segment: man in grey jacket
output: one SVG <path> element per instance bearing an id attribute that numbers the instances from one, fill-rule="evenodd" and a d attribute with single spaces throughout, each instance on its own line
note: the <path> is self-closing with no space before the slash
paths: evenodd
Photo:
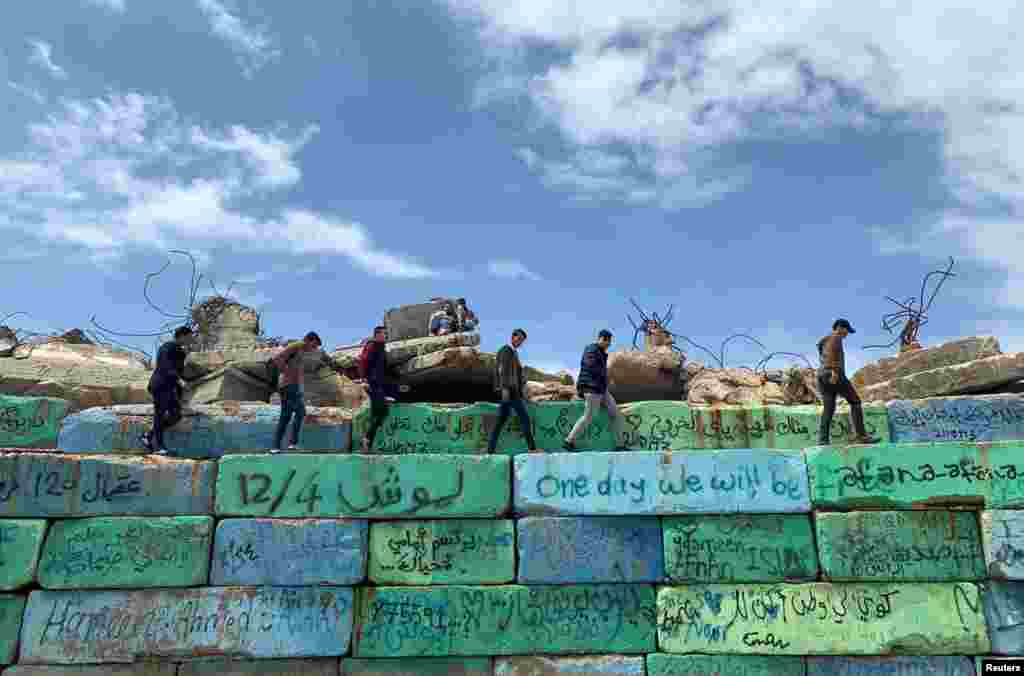
<path id="1" fill-rule="evenodd" d="M 510 344 L 506 345 L 497 353 L 494 380 L 495 389 L 501 394 L 498 419 L 489 441 L 489 452 L 495 451 L 499 435 L 512 410 L 515 410 L 526 438 L 529 452 L 537 450 L 532 428 L 524 400 L 526 385 L 525 376 L 518 355 L 518 348 L 525 342 L 527 335 L 523 329 L 516 328 L 512 334 Z"/>

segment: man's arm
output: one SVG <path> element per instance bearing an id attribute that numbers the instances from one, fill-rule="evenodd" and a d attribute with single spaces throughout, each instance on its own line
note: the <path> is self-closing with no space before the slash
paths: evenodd
<path id="1" fill-rule="evenodd" d="M 283 368 L 288 360 L 296 354 L 298 353 L 302 346 L 302 342 L 294 342 L 286 347 L 286 348 L 273 357 L 274 362 L 278 368 Z"/>

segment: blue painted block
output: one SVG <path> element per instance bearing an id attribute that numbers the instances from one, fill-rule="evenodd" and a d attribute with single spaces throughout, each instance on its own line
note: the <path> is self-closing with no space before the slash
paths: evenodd
<path id="1" fill-rule="evenodd" d="M 835 656 L 822 657 L 808 656 L 807 661 L 807 676 L 975 676 L 974 667 L 971 658 L 964 656 L 904 656 L 882 657 L 857 657 Z"/>
<path id="2" fill-rule="evenodd" d="M 215 586 L 242 585 L 248 586 L 271 585 L 355 585 L 363 581 L 367 571 L 368 522 L 364 520 L 318 519 L 226 519 L 219 523 L 216 531 L 211 572 L 211 584 Z"/>
<path id="3" fill-rule="evenodd" d="M 994 580 L 981 585 L 983 607 L 992 648 L 992 654 L 1019 656 L 1024 655 L 1024 582 L 1004 582 Z"/>
<path id="4" fill-rule="evenodd" d="M 991 395 L 974 397 L 950 397 L 919 400 L 901 400 L 889 402 L 887 407 L 891 441 L 895 443 L 949 441 L 977 442 L 1024 439 L 1024 397 L 1017 395 Z"/>
<path id="5" fill-rule="evenodd" d="M 167 516 L 212 514 L 216 468 L 213 462 L 154 457 L 104 456 L 87 456 L 53 453 L 0 453 L 0 516 L 33 518 L 138 515 Z"/>
<path id="6" fill-rule="evenodd" d="M 165 432 L 167 448 L 184 458 L 216 458 L 228 453 L 247 452 L 271 448 L 281 408 L 273 404 L 248 404 L 191 407 L 181 422 Z M 126 406 L 89 409 L 66 417 L 58 439 L 58 447 L 61 451 L 77 453 L 104 453 L 142 450 L 139 437 L 152 427 L 152 406 Z M 334 413 L 340 409 L 309 408 L 300 437 L 300 449 L 314 451 L 348 451 L 351 446 L 351 421 Z"/>
<path id="7" fill-rule="evenodd" d="M 528 517 L 517 520 L 518 583 L 559 584 L 630 582 L 641 583 L 656 583 L 664 580 L 664 563 L 660 520 L 655 517 Z"/>
<path id="8" fill-rule="evenodd" d="M 644 515 L 700 513 L 801 513 L 810 511 L 807 470 L 802 454 L 794 451 L 737 449 L 714 451 L 528 454 L 516 456 L 514 466 L 514 501 L 516 512 L 523 515 Z"/>

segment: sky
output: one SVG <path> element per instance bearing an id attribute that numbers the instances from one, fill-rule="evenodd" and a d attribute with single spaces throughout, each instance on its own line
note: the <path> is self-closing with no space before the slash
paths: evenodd
<path id="1" fill-rule="evenodd" d="M 717 352 L 723 339 L 739 331 L 754 336 L 768 349 L 816 356 L 814 344 L 842 316 L 859 330 L 847 342 L 848 369 L 894 352 L 863 348 L 893 339 L 880 325 L 897 300 L 918 296 L 923 276 L 954 258 L 956 275 L 940 290 L 920 337 L 926 345 L 970 335 L 996 335 L 1005 351 L 1024 350 L 1024 190 L 1024 39 L 1024 3 L 992 0 L 975 7 L 938 0 L 883 3 L 679 1 L 422 0 L 414 3 L 103 0 L 41 0 L 7 7 L 0 34 L 0 267 L 4 290 L 0 313 L 26 312 L 10 322 L 26 330 L 49 332 L 102 325 L 122 333 L 149 333 L 167 321 L 144 297 L 146 275 L 174 263 L 150 282 L 153 304 L 174 315 L 187 305 L 191 267 L 171 250 L 191 251 L 214 288 L 258 309 L 267 335 L 294 338 L 316 329 L 328 348 L 365 339 L 387 309 L 443 296 L 465 296 L 481 319 L 481 349 L 494 352 L 517 326 L 529 333 L 522 357 L 539 368 L 577 370 L 581 350 L 604 327 L 615 333 L 614 350 L 633 343 L 631 297 L 648 313 L 675 307 L 671 330 Z M 765 353 L 758 345 L 739 338 L 728 343 L 725 364 L 753 366 Z M 702 351 L 679 340 L 691 360 L 713 363 Z M 122 338 L 151 351 L 152 338 Z"/>

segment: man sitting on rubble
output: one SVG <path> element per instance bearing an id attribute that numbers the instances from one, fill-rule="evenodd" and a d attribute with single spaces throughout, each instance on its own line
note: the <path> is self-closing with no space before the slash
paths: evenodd
<path id="1" fill-rule="evenodd" d="M 465 298 L 460 298 L 456 300 L 455 314 L 456 318 L 455 325 L 456 332 L 466 332 L 476 330 L 480 322 L 474 312 L 467 307 Z"/>
<path id="2" fill-rule="evenodd" d="M 428 326 L 428 334 L 434 336 L 443 336 L 451 333 L 453 328 L 455 317 L 451 305 L 446 303 L 442 308 L 431 315 Z"/>

